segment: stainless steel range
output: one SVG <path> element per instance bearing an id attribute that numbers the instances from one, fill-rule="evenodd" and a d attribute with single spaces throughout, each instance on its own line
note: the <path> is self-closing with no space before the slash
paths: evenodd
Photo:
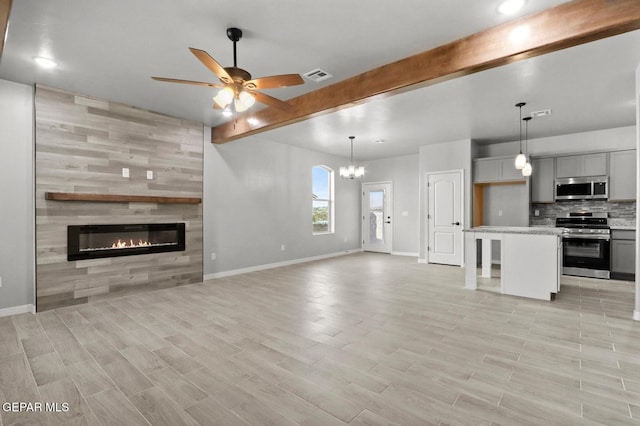
<path id="1" fill-rule="evenodd" d="M 563 227 L 563 274 L 588 277 L 610 279 L 610 228 L 608 224 L 608 212 L 572 212 L 556 216 L 556 227 Z"/>

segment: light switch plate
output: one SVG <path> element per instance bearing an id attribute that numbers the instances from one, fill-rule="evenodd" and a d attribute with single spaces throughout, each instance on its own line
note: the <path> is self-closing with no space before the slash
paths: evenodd
<path id="1" fill-rule="evenodd" d="M 130 176 L 129 173 L 129 168 L 122 168 L 122 177 L 128 178 Z"/>
<path id="2" fill-rule="evenodd" d="M 153 178 L 153 171 L 149 170 L 147 170 L 147 178 L 148 180 L 152 180 Z"/>

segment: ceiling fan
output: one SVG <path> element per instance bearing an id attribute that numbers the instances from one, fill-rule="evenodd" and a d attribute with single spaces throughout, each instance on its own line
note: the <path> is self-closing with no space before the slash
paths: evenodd
<path id="1" fill-rule="evenodd" d="M 285 74 L 252 79 L 251 74 L 237 65 L 236 43 L 242 38 L 243 32 L 238 28 L 227 28 L 227 36 L 233 43 L 234 66 L 230 67 L 223 67 L 205 51 L 193 48 L 188 48 L 203 64 L 219 78 L 222 84 L 157 77 L 151 78 L 158 81 L 207 86 L 221 89 L 214 98 L 214 108 L 230 111 L 231 105 L 236 112 L 242 112 L 248 109 L 257 101 L 264 104 L 282 109 L 288 109 L 292 106 L 286 102 L 260 92 L 257 90 L 276 88 L 299 85 L 305 82 L 299 74 Z"/>

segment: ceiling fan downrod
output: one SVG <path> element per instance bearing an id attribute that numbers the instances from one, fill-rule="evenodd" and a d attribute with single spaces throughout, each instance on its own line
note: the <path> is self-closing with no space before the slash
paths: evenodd
<path id="1" fill-rule="evenodd" d="M 233 27 L 227 29 L 227 36 L 233 43 L 233 58 L 234 68 L 237 68 L 237 56 L 236 43 L 241 39 L 243 35 L 242 30 L 238 28 Z"/>

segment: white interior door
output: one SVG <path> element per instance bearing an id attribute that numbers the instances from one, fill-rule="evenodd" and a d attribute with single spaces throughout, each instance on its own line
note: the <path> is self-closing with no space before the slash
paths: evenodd
<path id="1" fill-rule="evenodd" d="M 428 236 L 427 259 L 428 263 L 436 263 L 462 266 L 463 258 L 463 238 L 462 231 L 463 227 L 464 207 L 463 196 L 464 192 L 463 185 L 463 170 L 438 173 L 431 173 L 427 175 L 428 206 Z"/>
<path id="2" fill-rule="evenodd" d="M 362 222 L 363 250 L 376 252 L 391 253 L 392 247 L 392 186 L 390 182 L 382 183 L 363 183 L 363 193 L 362 210 L 363 218 Z"/>

